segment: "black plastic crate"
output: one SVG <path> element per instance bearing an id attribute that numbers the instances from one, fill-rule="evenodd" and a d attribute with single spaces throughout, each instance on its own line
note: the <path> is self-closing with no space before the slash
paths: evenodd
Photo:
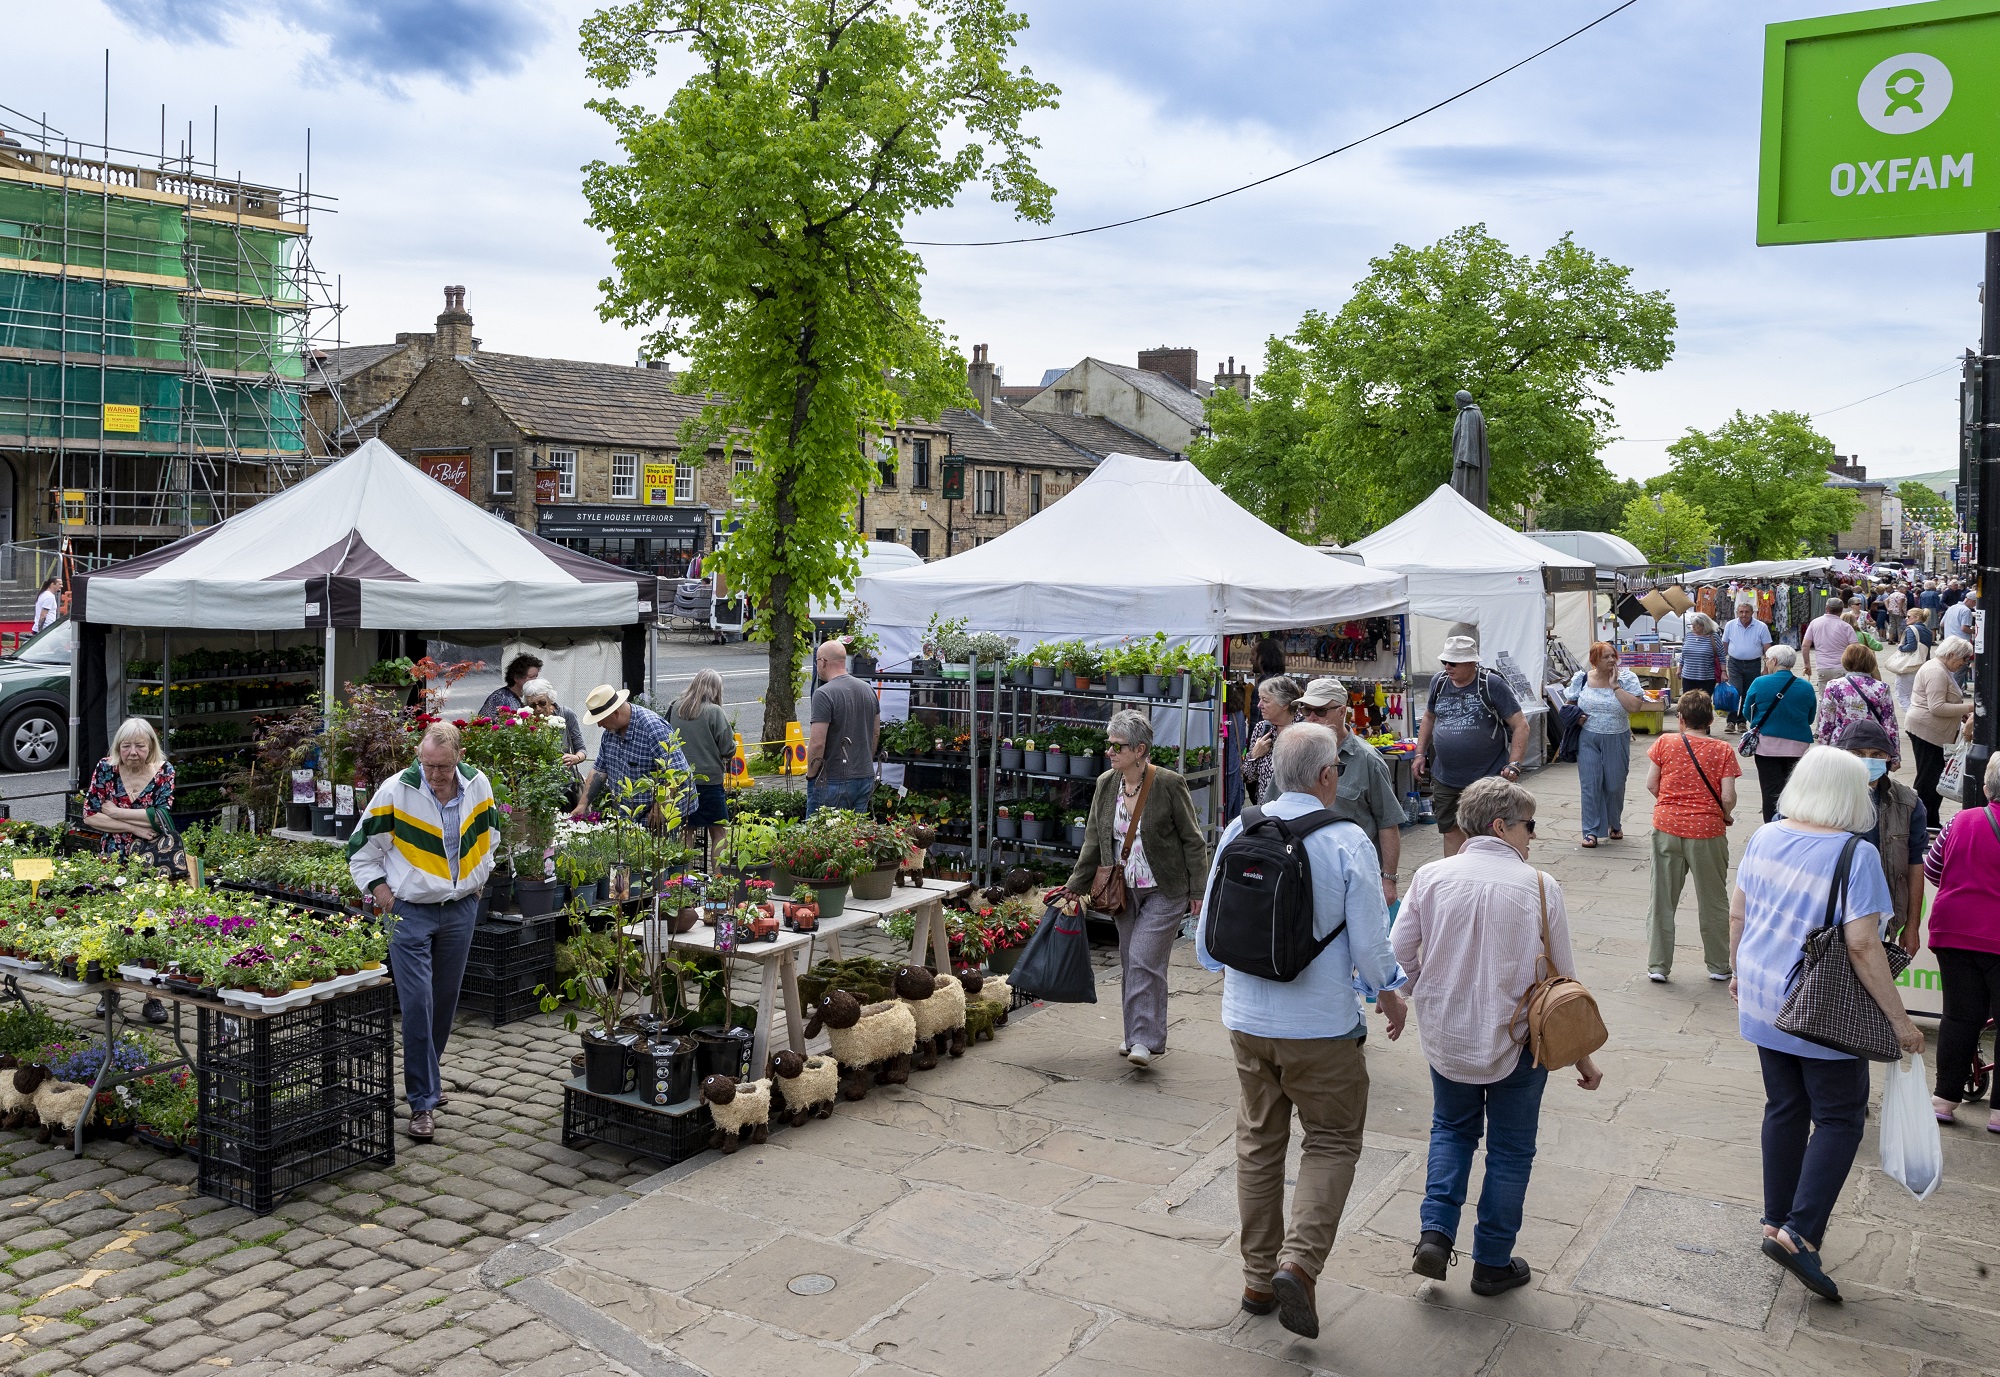
<path id="1" fill-rule="evenodd" d="M 480 922 L 475 925 L 471 947 L 471 960 L 478 961 L 509 952 L 521 947 L 544 943 L 553 944 L 563 934 L 560 913 L 518 923 Z"/>
<path id="2" fill-rule="evenodd" d="M 395 1164 L 393 1099 L 383 1095 L 353 1117 L 274 1146 L 260 1147 L 245 1143 L 203 1125 L 198 1127 L 194 1148 L 198 1161 L 197 1189 L 203 1194 L 266 1215 L 299 1191 L 357 1166 Z"/>
<path id="3" fill-rule="evenodd" d="M 534 990 L 537 986 L 554 983 L 554 967 L 552 962 L 543 967 L 528 969 L 501 976 L 487 976 L 468 970 L 461 983 L 461 997 L 468 995 L 488 1000 Z"/>
<path id="4" fill-rule="evenodd" d="M 203 1126 L 246 1146 L 265 1149 L 310 1139 L 327 1129 L 373 1113 L 380 1103 L 394 1101 L 393 1070 L 385 1048 L 382 1055 L 347 1060 L 320 1073 L 320 1068 L 310 1068 L 313 1074 L 294 1074 L 278 1084 L 257 1087 L 233 1078 L 197 1072 Z"/>
<path id="5" fill-rule="evenodd" d="M 670 1165 L 690 1158 L 708 1147 L 714 1124 L 706 1103 L 697 1100 L 663 1108 L 646 1105 L 630 1094 L 608 1096 L 587 1092 L 580 1077 L 565 1085 L 562 1144 L 569 1147 L 595 1143 L 648 1156 Z"/>
<path id="6" fill-rule="evenodd" d="M 325 1064 L 340 1057 L 366 1055 L 372 1047 L 390 1048 L 396 1022 L 393 985 L 387 983 L 352 991 L 277 1014 L 248 1016 L 202 1005 L 197 1025 L 196 1068 L 257 1086 L 282 1083 L 299 1063 Z"/>
<path id="7" fill-rule="evenodd" d="M 513 994 L 494 996 L 479 996 L 462 991 L 457 1012 L 489 1023 L 491 1027 L 498 1028 L 540 1012 L 540 997 L 531 985 L 527 990 Z"/>
<path id="8" fill-rule="evenodd" d="M 504 977 L 526 971 L 553 970 L 556 960 L 556 943 L 550 942 L 517 948 L 489 959 L 483 959 L 476 953 L 467 962 L 467 974 L 490 979 Z"/>

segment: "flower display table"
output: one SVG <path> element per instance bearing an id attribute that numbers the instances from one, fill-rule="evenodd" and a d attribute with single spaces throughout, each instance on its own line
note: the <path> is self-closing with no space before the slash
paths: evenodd
<path id="1" fill-rule="evenodd" d="M 716 950 L 714 927 L 704 924 L 687 933 L 665 937 L 672 950 L 750 961 L 758 965 L 762 974 L 758 1019 L 752 1042 L 751 1063 L 753 1074 L 761 1075 L 767 1062 L 772 1026 L 781 999 L 785 1015 L 787 1043 L 793 1051 L 805 1051 L 804 1025 L 806 1020 L 798 989 L 799 955 L 810 947 L 817 933 L 780 932 L 775 939 L 759 942 L 739 941 L 733 950 L 726 953 Z M 645 920 L 626 926 L 626 933 L 642 941 L 658 940 L 651 933 L 666 934 L 665 923 Z"/>
<path id="2" fill-rule="evenodd" d="M 882 918 L 911 911 L 916 924 L 910 957 L 913 962 L 926 963 L 926 950 L 937 971 L 951 970 L 944 902 L 972 891 L 971 881 L 926 879 L 921 887 L 897 887 L 883 900 L 862 900 L 849 895 L 843 915 L 821 921 L 820 932 L 826 936 L 828 953 L 837 961 L 842 955 L 838 934 L 846 929 L 877 924 Z"/>

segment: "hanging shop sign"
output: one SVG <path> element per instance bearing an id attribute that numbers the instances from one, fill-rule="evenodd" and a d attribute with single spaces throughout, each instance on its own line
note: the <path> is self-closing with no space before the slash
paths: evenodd
<path id="1" fill-rule="evenodd" d="M 641 495 L 644 504 L 651 506 L 673 506 L 676 472 L 677 465 L 671 463 L 648 463 L 643 466 Z"/>
<path id="2" fill-rule="evenodd" d="M 1772 245 L 2000 230 L 2000 123 L 1990 115 L 2000 91 L 2000 3 L 1995 0 L 1936 0 L 1926 3 L 1767 25 L 1756 242 Z"/>
<path id="3" fill-rule="evenodd" d="M 560 485 L 561 471 L 553 468 L 543 469 L 534 469 L 535 501 L 538 507 L 557 504 L 560 500 Z"/>
<path id="4" fill-rule="evenodd" d="M 963 500 L 965 493 L 965 458 L 955 455 L 948 455 L 943 458 L 941 466 L 941 496 L 947 500 Z"/>
<path id="5" fill-rule="evenodd" d="M 470 454 L 465 452 L 434 453 L 419 451 L 413 455 L 413 461 L 423 473 L 462 496 L 470 499 L 470 477 L 471 467 Z"/>

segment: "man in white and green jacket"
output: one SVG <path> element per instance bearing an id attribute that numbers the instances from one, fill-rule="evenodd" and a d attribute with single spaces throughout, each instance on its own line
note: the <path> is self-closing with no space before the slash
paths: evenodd
<path id="1" fill-rule="evenodd" d="M 439 1064 L 451 1030 L 471 944 L 481 890 L 492 867 L 499 830 L 491 785 L 482 773 L 463 764 L 458 729 L 446 722 L 428 727 L 418 747 L 418 764 L 383 782 L 346 845 L 350 873 L 359 891 L 373 896 L 390 930 L 389 961 L 402 1009 L 405 1092 L 412 1112 L 407 1133 L 421 1143 L 433 1139 L 435 1110 L 444 1103 Z"/>

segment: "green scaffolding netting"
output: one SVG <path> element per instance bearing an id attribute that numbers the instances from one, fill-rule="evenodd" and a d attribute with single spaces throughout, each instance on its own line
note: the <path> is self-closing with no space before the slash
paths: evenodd
<path id="1" fill-rule="evenodd" d="M 176 361 L 183 360 L 181 301 L 172 289 L 135 287 L 26 273 L 0 272 L 0 346 Z"/>
<path id="2" fill-rule="evenodd" d="M 0 258 L 15 258 L 87 268 L 139 272 L 181 278 L 186 219 L 179 207 L 0 181 Z"/>
<path id="3" fill-rule="evenodd" d="M 204 290 L 230 292 L 272 300 L 303 301 L 303 292 L 295 271 L 300 241 L 294 236 L 235 224 L 190 219 L 186 225 L 188 273 L 191 281 Z"/>

